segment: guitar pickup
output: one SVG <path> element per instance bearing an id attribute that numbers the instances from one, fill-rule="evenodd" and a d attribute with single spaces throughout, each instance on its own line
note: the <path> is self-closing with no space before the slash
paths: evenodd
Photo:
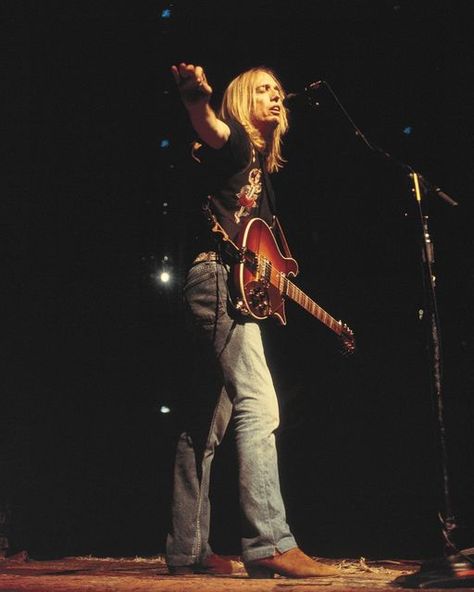
<path id="1" fill-rule="evenodd" d="M 248 249 L 243 249 L 241 255 L 241 261 L 242 263 L 246 263 L 254 272 L 256 272 L 258 267 L 258 260 L 256 256 L 253 252 Z"/>

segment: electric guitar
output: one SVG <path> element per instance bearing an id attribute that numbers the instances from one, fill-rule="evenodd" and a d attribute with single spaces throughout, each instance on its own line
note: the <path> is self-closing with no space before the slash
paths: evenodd
<path id="1" fill-rule="evenodd" d="M 259 320 L 274 316 L 282 325 L 286 325 L 285 298 L 289 297 L 340 337 L 345 353 L 352 353 L 355 349 L 355 340 L 352 330 L 345 324 L 335 319 L 288 279 L 297 275 L 299 270 L 298 263 L 291 256 L 282 230 L 277 221 L 281 241 L 288 256 L 282 254 L 271 228 L 265 221 L 259 218 L 250 218 L 238 236 L 237 244 L 232 242 L 224 230 L 214 218 L 213 230 L 223 235 L 223 239 L 235 249 L 237 256 L 233 271 L 235 287 L 237 291 L 236 308 L 243 313 Z"/>

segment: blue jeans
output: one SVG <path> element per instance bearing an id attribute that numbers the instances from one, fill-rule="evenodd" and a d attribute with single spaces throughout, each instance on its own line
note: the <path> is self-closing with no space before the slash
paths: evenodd
<path id="1" fill-rule="evenodd" d="M 279 423 L 278 402 L 270 373 L 265 358 L 259 325 L 251 320 L 234 318 L 228 313 L 228 269 L 224 264 L 210 261 L 194 265 L 189 271 L 184 290 L 185 306 L 191 314 L 194 338 L 200 361 L 192 393 L 188 393 L 188 422 L 186 431 L 179 435 L 175 462 L 172 513 L 172 528 L 167 540 L 167 564 L 176 566 L 200 563 L 212 551 L 209 545 L 210 515 L 209 486 L 211 467 L 215 449 L 222 440 L 230 420 L 234 421 L 239 475 L 239 491 L 242 526 L 242 557 L 245 562 L 274 555 L 276 551 L 283 552 L 297 546 L 286 521 L 285 510 L 280 489 L 275 438 L 274 433 Z"/>

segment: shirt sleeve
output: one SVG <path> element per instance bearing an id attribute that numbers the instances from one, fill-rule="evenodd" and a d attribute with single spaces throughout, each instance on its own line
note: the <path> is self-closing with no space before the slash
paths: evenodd
<path id="1" fill-rule="evenodd" d="M 250 143 L 246 132 L 242 125 L 235 121 L 231 120 L 226 122 L 230 129 L 230 135 L 225 145 L 219 149 L 214 149 L 204 144 L 198 151 L 198 156 L 201 163 L 207 167 L 215 167 L 217 171 L 230 175 L 243 169 L 250 162 Z"/>

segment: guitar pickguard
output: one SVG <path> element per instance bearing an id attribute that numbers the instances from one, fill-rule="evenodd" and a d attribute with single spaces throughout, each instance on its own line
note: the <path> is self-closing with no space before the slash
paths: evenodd
<path id="1" fill-rule="evenodd" d="M 265 281 L 250 281 L 244 287 L 245 297 L 251 312 L 259 317 L 266 317 L 272 315 L 272 310 L 270 298 L 268 290 L 268 286 Z"/>

